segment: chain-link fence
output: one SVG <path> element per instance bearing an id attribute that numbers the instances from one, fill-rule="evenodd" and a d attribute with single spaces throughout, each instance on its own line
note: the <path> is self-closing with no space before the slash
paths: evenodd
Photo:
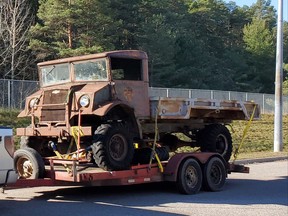
<path id="1" fill-rule="evenodd" d="M 4 108 L 23 109 L 25 105 L 25 98 L 35 91 L 39 88 L 38 84 L 39 83 L 35 81 L 19 80 L 14 80 L 0 79 L 0 107 Z"/>
<path id="2" fill-rule="evenodd" d="M 149 92 L 150 96 L 163 97 L 171 97 L 194 98 L 203 98 L 214 99 L 229 100 L 254 101 L 260 105 L 262 113 L 270 114 L 274 114 L 274 94 L 245 93 L 245 92 L 224 91 L 193 89 L 184 89 L 168 88 L 164 88 L 150 87 Z M 0 79 L 0 107 L 7 108 L 23 109 L 25 105 L 25 98 L 32 93 L 36 91 L 39 87 L 38 82 L 34 81 L 29 81 Z M 288 114 L 288 97 L 284 95 L 283 100 L 283 114 Z"/>

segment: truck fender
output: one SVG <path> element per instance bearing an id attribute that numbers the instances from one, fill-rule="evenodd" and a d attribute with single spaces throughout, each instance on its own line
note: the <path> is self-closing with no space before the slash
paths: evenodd
<path id="1" fill-rule="evenodd" d="M 119 105 L 120 106 L 125 107 L 123 108 L 134 109 L 121 101 L 113 101 L 115 102 L 110 102 L 101 106 L 93 111 L 93 114 L 100 116 L 104 116 L 113 108 Z"/>
<path id="2" fill-rule="evenodd" d="M 165 168 L 164 173 L 164 178 L 166 181 L 170 181 L 175 182 L 177 181 L 178 170 L 181 164 L 189 158 L 191 158 L 196 159 L 201 167 L 210 160 L 211 157 L 218 157 L 222 160 L 225 165 L 226 163 L 221 156 L 217 153 L 210 153 L 200 152 L 198 153 L 178 153 L 173 156 L 169 159 L 168 163 Z"/>

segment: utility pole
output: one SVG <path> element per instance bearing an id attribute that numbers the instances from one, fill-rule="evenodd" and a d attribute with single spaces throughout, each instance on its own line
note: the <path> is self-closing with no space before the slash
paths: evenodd
<path id="1" fill-rule="evenodd" d="M 278 152 L 283 150 L 283 142 L 282 125 L 283 119 L 282 115 L 283 111 L 283 96 L 282 92 L 283 76 L 283 0 L 278 0 L 278 9 L 277 30 L 277 38 L 276 59 L 275 84 L 275 112 L 274 121 L 274 152 Z"/>

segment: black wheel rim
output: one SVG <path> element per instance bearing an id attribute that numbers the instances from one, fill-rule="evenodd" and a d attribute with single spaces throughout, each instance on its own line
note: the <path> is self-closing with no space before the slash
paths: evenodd
<path id="1" fill-rule="evenodd" d="M 216 152 L 222 155 L 226 154 L 226 153 L 228 149 L 228 141 L 226 137 L 227 136 L 222 135 L 224 134 L 220 134 L 217 136 L 216 143 Z"/>
<path id="2" fill-rule="evenodd" d="M 211 182 L 215 185 L 219 185 L 221 183 L 222 175 L 221 169 L 218 165 L 214 164 L 211 167 L 210 174 L 210 178 Z"/>
<path id="3" fill-rule="evenodd" d="M 120 134 L 116 134 L 112 136 L 109 143 L 109 151 L 112 159 L 116 161 L 123 161 L 127 154 L 128 148 L 127 139 L 126 141 L 125 137 Z"/>
<path id="4" fill-rule="evenodd" d="M 188 166 L 185 172 L 185 179 L 186 183 L 189 188 L 193 188 L 197 185 L 198 181 L 198 177 L 197 170 L 192 166 Z"/>

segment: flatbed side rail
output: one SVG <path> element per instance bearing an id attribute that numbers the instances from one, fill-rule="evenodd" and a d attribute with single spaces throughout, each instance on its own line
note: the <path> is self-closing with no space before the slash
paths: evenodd
<path id="1" fill-rule="evenodd" d="M 256 108 L 254 119 L 260 119 L 260 106 L 254 102 L 248 101 L 226 100 L 207 99 L 195 98 L 174 98 L 154 97 L 150 97 L 151 105 L 151 112 L 154 119 L 157 114 L 159 119 L 178 119 L 201 118 L 207 118 L 211 117 L 215 118 L 235 120 L 244 120 L 249 119 L 255 106 Z M 159 108 L 159 112 L 155 112 L 157 106 Z"/>

